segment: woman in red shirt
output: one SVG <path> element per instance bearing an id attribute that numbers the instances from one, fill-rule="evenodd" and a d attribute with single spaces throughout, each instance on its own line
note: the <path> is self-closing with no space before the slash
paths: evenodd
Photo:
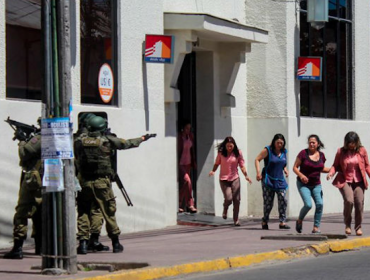
<path id="1" fill-rule="evenodd" d="M 213 176 L 219 165 L 221 165 L 220 176 L 220 184 L 224 197 L 223 212 L 222 216 L 225 220 L 227 217 L 228 208 L 233 202 L 233 218 L 235 226 L 240 226 L 239 218 L 240 192 L 240 180 L 238 172 L 238 166 L 239 166 L 246 180 L 251 184 L 252 182 L 247 173 L 243 156 L 241 150 L 239 150 L 235 141 L 233 137 L 230 136 L 225 138 L 223 142 L 217 146 L 218 154 L 214 165 L 212 170 L 209 174 L 209 176 Z"/>
<path id="2" fill-rule="evenodd" d="M 370 176 L 370 168 L 368 156 L 366 149 L 362 145 L 359 137 L 357 133 L 352 131 L 347 133 L 344 139 L 344 146 L 338 149 L 335 158 L 334 162 L 327 176 L 328 180 L 332 178 L 335 173 L 337 173 L 337 175 L 333 182 L 333 185 L 340 189 L 344 202 L 344 208 L 343 215 L 344 213 L 345 232 L 347 235 L 351 234 L 351 228 L 352 214 L 353 206 L 355 209 L 355 227 L 356 235 L 361 236 L 363 233 L 361 227 L 363 216 L 364 192 L 368 187 L 366 175 Z"/>

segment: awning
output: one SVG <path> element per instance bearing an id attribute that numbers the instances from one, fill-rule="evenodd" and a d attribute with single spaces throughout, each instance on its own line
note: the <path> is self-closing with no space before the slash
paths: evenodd
<path id="1" fill-rule="evenodd" d="M 164 30 L 195 30 L 199 37 L 212 41 L 231 42 L 268 43 L 268 31 L 258 28 L 242 24 L 234 20 L 225 19 L 208 14 L 190 13 L 178 13 L 166 12 L 164 15 Z"/>
<path id="2" fill-rule="evenodd" d="M 41 0 L 14 0 L 10 1 L 6 1 L 6 23 L 12 25 L 16 25 L 28 28 L 41 29 Z"/>

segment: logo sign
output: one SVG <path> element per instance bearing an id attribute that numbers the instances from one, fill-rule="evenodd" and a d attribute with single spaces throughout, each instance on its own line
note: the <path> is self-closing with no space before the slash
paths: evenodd
<path id="1" fill-rule="evenodd" d="M 113 96 L 114 90 L 114 77 L 113 72 L 109 64 L 106 63 L 101 66 L 98 77 L 98 84 L 100 96 L 103 102 L 108 104 L 111 100 Z"/>
<path id="2" fill-rule="evenodd" d="M 298 67 L 297 76 L 298 80 L 307 81 L 321 81 L 322 79 L 322 58 L 320 57 L 298 57 Z"/>
<path id="3" fill-rule="evenodd" d="M 173 61 L 174 40 L 174 36 L 160 35 L 146 35 L 145 46 L 145 62 L 160 63 L 172 63 Z"/>

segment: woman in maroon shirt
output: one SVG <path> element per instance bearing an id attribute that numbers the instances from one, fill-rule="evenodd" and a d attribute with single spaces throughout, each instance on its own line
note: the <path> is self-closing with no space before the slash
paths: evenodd
<path id="1" fill-rule="evenodd" d="M 334 162 L 327 176 L 328 180 L 332 178 L 337 171 L 338 173 L 332 184 L 340 189 L 344 202 L 344 209 L 343 213 L 344 217 L 345 229 L 345 234 L 351 234 L 351 223 L 353 206 L 355 209 L 355 227 L 356 235 L 361 236 L 363 233 L 361 227 L 363 216 L 364 192 L 368 187 L 368 183 L 366 178 L 366 174 L 370 177 L 370 168 L 368 156 L 366 149 L 362 145 L 359 137 L 356 132 L 351 131 L 347 133 L 344 139 L 344 146 L 338 149 Z"/>
<path id="2" fill-rule="evenodd" d="M 298 155 L 294 164 L 293 170 L 297 177 L 297 187 L 304 203 L 304 205 L 301 209 L 298 220 L 296 222 L 296 231 L 301 234 L 302 230 L 302 226 L 304 218 L 312 207 L 311 197 L 314 200 L 316 207 L 314 218 L 314 223 L 312 233 L 321 233 L 319 228 L 320 226 L 323 209 L 322 189 L 320 177 L 321 172 L 328 173 L 329 169 L 325 167 L 325 163 L 326 159 L 324 154 L 319 150 L 325 146 L 317 135 L 310 135 L 308 138 L 308 148 L 301 151 Z"/>
<path id="3" fill-rule="evenodd" d="M 192 193 L 191 169 L 196 169 L 195 150 L 194 148 L 195 144 L 194 136 L 191 130 L 191 125 L 189 121 L 184 121 L 181 131 L 178 136 L 178 152 L 179 184 L 179 211 L 180 213 L 184 212 L 183 204 L 184 202 L 187 209 L 190 213 L 196 213 L 197 211 L 194 205 L 194 201 Z"/>

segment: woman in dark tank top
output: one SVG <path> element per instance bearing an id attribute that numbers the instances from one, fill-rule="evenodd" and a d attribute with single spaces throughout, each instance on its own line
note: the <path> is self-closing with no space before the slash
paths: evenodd
<path id="1" fill-rule="evenodd" d="M 304 204 L 300 211 L 298 219 L 296 222 L 296 232 L 301 233 L 302 231 L 304 218 L 312 207 L 312 202 L 311 197 L 314 201 L 316 206 L 314 218 L 314 223 L 312 233 L 319 234 L 320 233 L 320 226 L 323 209 L 323 195 L 320 177 L 321 173 L 328 173 L 329 169 L 325 164 L 326 159 L 324 154 L 320 150 L 325 147 L 318 136 L 313 134 L 308 137 L 308 148 L 301 151 L 298 155 L 294 164 L 293 171 L 297 176 L 297 187 Z"/>

